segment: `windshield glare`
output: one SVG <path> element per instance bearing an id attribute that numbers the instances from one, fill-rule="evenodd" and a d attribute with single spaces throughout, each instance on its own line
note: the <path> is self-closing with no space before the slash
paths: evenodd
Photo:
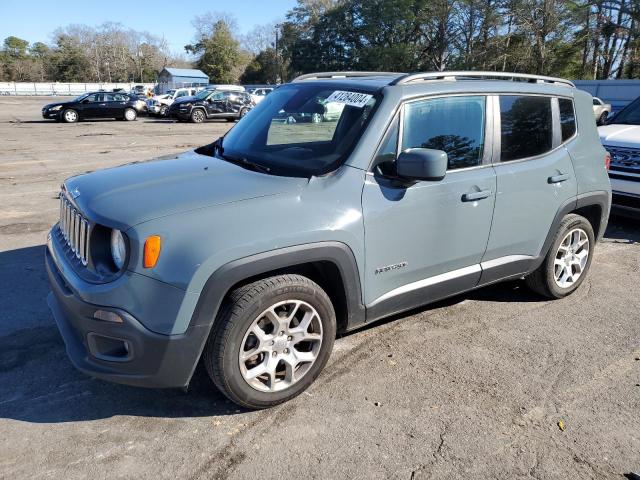
<path id="1" fill-rule="evenodd" d="M 268 167 L 276 173 L 304 176 L 318 175 L 330 172 L 342 163 L 362 134 L 377 100 L 373 94 L 352 90 L 348 91 L 317 85 L 290 84 L 274 90 L 244 119 L 224 137 L 222 145 L 225 155 L 244 158 Z"/>
<path id="2" fill-rule="evenodd" d="M 204 90 L 202 91 L 201 91 L 195 95 L 195 98 L 199 100 L 203 100 L 207 98 L 212 92 L 213 91 Z"/>
<path id="3" fill-rule="evenodd" d="M 640 125 L 640 98 L 638 98 L 622 110 L 608 123 L 619 124 L 629 124 Z"/>

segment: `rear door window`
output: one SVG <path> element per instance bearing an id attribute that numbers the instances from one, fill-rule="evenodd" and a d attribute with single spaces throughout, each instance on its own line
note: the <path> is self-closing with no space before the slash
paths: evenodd
<path id="1" fill-rule="evenodd" d="M 559 105 L 560 121 L 561 128 L 562 142 L 564 142 L 571 138 L 576 132 L 576 120 L 573 100 L 564 98 L 558 98 Z"/>
<path id="2" fill-rule="evenodd" d="M 553 143 L 553 127 L 551 101 L 551 97 L 535 96 L 504 95 L 499 98 L 501 121 L 501 162 L 512 161 L 537 156 L 551 151 Z"/>
<path id="3" fill-rule="evenodd" d="M 449 97 L 429 99 L 408 103 L 405 107 L 401 148 L 404 150 L 410 148 L 426 148 L 445 151 L 448 156 L 448 168 L 451 170 L 476 166 L 481 164 L 484 150 L 485 128 L 485 96 L 455 96 Z"/>

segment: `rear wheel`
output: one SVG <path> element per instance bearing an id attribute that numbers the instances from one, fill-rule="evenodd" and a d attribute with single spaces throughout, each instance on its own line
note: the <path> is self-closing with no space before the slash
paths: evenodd
<path id="1" fill-rule="evenodd" d="M 191 114 L 191 122 L 196 123 L 200 123 L 204 122 L 205 118 L 205 114 L 203 110 L 201 109 L 194 109 Z"/>
<path id="2" fill-rule="evenodd" d="M 598 125 L 603 125 L 605 124 L 608 117 L 608 114 L 605 110 L 600 116 L 597 122 Z"/>
<path id="3" fill-rule="evenodd" d="M 79 116 L 76 110 L 70 109 L 68 109 L 63 112 L 62 117 L 63 121 L 67 123 L 74 123 L 78 121 L 79 117 Z"/>
<path id="4" fill-rule="evenodd" d="M 127 121 L 132 121 L 136 120 L 137 116 L 137 113 L 134 109 L 130 108 L 126 108 L 124 112 L 124 119 Z"/>
<path id="5" fill-rule="evenodd" d="M 297 275 L 279 275 L 255 282 L 233 291 L 223 305 L 215 322 L 203 354 L 203 362 L 209 375 L 217 387 L 231 400 L 247 408 L 267 408 L 284 402 L 300 394 L 315 380 L 328 360 L 333 346 L 336 330 L 335 313 L 329 297 L 316 283 L 305 277 Z"/>
<path id="6" fill-rule="evenodd" d="M 569 214 L 563 220 L 560 225 L 547 255 L 541 266 L 526 278 L 527 285 L 536 292 L 547 297 L 555 299 L 564 297 L 570 294 L 578 288 L 584 280 L 590 267 L 595 245 L 595 238 L 592 226 L 584 217 L 574 214 Z"/>

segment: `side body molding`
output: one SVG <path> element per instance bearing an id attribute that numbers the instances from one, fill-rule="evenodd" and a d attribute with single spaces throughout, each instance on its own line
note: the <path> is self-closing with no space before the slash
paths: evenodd
<path id="1" fill-rule="evenodd" d="M 344 285 L 347 305 L 347 329 L 353 328 L 365 322 L 365 311 L 362 301 L 362 292 L 358 267 L 353 252 L 346 244 L 339 242 L 319 242 L 288 247 L 253 255 L 229 262 L 215 271 L 207 281 L 200 296 L 189 326 L 212 324 L 226 294 L 234 285 L 248 278 L 260 275 L 272 271 L 312 262 L 332 262 L 338 269 Z"/>

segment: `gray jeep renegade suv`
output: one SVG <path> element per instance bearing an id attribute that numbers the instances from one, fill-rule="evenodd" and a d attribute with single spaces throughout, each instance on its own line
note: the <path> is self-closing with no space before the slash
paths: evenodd
<path id="1" fill-rule="evenodd" d="M 563 79 L 514 74 L 461 72 L 410 74 L 338 72 L 303 76 L 275 90 L 222 138 L 211 144 L 172 158 L 114 168 L 69 178 L 60 193 L 60 220 L 49 233 L 46 261 L 52 292 L 47 299 L 74 365 L 91 376 L 122 383 L 152 387 L 187 387 L 198 362 L 202 361 L 215 385 L 234 402 L 249 408 L 265 408 L 297 396 L 315 380 L 328 360 L 336 334 L 393 314 L 506 279 L 524 278 L 534 291 L 551 298 L 565 297 L 583 283 L 608 218 L 611 194 L 605 165 L 607 154 L 599 142 L 590 96 Z"/>

